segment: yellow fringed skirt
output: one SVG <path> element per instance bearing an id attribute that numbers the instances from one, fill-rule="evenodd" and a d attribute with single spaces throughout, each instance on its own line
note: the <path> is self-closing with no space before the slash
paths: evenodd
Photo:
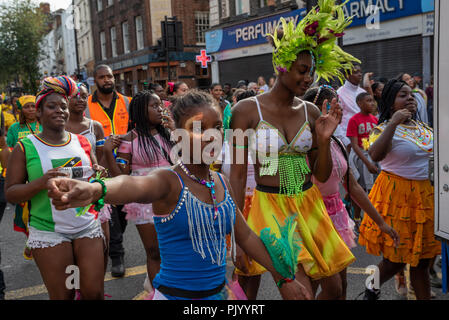
<path id="1" fill-rule="evenodd" d="M 302 241 L 298 261 L 303 267 L 307 275 L 313 279 L 328 277 L 340 272 L 353 262 L 355 258 L 335 229 L 327 213 L 321 194 L 316 186 L 312 185 L 310 189 L 304 191 L 302 195 L 292 196 L 283 195 L 255 190 L 252 201 L 247 222 L 250 228 L 259 236 L 261 230 L 268 227 L 279 237 L 279 230 L 273 214 L 281 225 L 288 216 L 298 213 L 297 218 L 297 229 Z M 237 274 L 248 276 L 260 275 L 267 270 L 252 260 L 248 267 L 249 273 L 245 274 L 236 269 Z"/>
<path id="2" fill-rule="evenodd" d="M 441 253 L 441 243 L 434 238 L 434 189 L 428 180 L 410 180 L 382 171 L 378 177 L 369 195 L 369 199 L 388 225 L 395 229 L 399 233 L 400 241 L 398 248 L 394 247 L 393 240 L 388 236 L 383 234 L 371 218 L 365 214 L 360 227 L 359 244 L 366 247 L 367 252 L 374 255 L 380 255 L 392 262 L 409 264 L 413 267 L 417 266 L 420 259 L 432 258 Z"/>

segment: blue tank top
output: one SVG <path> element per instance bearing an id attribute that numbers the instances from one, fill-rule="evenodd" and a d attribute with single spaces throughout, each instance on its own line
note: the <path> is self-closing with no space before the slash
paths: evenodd
<path id="1" fill-rule="evenodd" d="M 214 210 L 213 205 L 202 202 L 191 193 L 179 175 L 175 171 L 168 169 L 177 175 L 182 187 L 177 204 L 172 213 L 166 216 L 154 216 L 154 222 L 157 234 L 161 259 L 160 270 L 153 281 L 153 285 L 156 289 L 161 285 L 168 287 L 192 291 L 207 291 L 218 287 L 225 281 L 226 267 L 226 235 L 231 233 L 231 242 L 235 244 L 234 229 L 236 206 L 220 174 L 218 174 L 225 191 L 224 200 L 218 204 L 218 216 L 214 221 Z"/>

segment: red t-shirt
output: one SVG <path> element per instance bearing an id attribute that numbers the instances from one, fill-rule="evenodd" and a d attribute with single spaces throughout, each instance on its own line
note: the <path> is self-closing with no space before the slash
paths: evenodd
<path id="1" fill-rule="evenodd" d="M 358 145 L 362 148 L 362 138 L 368 138 L 371 130 L 377 126 L 378 120 L 373 114 L 365 115 L 361 113 L 357 113 L 349 120 L 347 130 L 347 137 L 358 137 Z"/>

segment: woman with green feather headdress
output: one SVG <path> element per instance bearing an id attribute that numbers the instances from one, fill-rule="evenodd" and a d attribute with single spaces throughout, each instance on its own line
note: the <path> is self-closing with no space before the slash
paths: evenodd
<path id="1" fill-rule="evenodd" d="M 247 224 L 260 236 L 286 281 L 295 278 L 312 291 L 312 280 L 317 280 L 322 289 L 318 299 L 339 299 L 341 295 L 341 282 L 338 273 L 354 261 L 354 257 L 334 228 L 326 210 L 319 190 L 311 181 L 311 173 L 321 182 L 325 182 L 331 174 L 332 162 L 330 151 L 330 139 L 342 116 L 342 112 L 336 98 L 330 102 L 331 107 L 329 111 L 325 108 L 320 111 L 314 104 L 297 99 L 312 85 L 315 72 L 318 79 L 338 78 L 342 83 L 346 72 L 352 70 L 353 63 L 360 61 L 344 51 L 337 45 L 337 38 L 343 36 L 344 30 L 351 22 L 351 18 L 344 18 L 343 5 L 336 5 L 334 0 L 318 0 L 318 6 L 314 8 L 295 26 L 293 21 L 287 22 L 283 19 L 270 37 L 273 47 L 273 64 L 277 77 L 273 89 L 252 99 L 241 100 L 232 110 L 231 129 L 254 130 L 256 134 L 244 139 L 243 143 L 234 137 L 232 143 L 234 152 L 244 152 L 244 160 L 250 150 L 257 153 L 257 161 L 254 166 L 257 186 L 253 198 Z M 239 205 L 243 210 L 248 163 L 231 165 L 230 181 Z M 243 254 L 237 255 L 241 257 L 236 264 L 240 276 L 254 277 L 266 271 L 255 262 L 248 263 Z M 282 287 L 284 281 L 277 284 Z"/>

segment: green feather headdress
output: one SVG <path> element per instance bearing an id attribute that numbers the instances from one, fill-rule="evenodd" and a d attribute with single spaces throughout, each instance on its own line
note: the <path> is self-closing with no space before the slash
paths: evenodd
<path id="1" fill-rule="evenodd" d="M 345 19 L 343 8 L 347 1 L 340 5 L 335 5 L 335 0 L 319 0 L 318 5 L 311 10 L 296 26 L 292 19 L 287 23 L 285 19 L 281 17 L 281 22 L 276 28 L 273 34 L 268 34 L 273 40 L 274 45 L 273 60 L 273 64 L 276 74 L 280 72 L 289 72 L 292 64 L 297 58 L 298 52 L 307 51 L 311 52 L 314 62 L 314 66 L 318 79 L 322 78 L 328 81 L 332 78 L 337 77 L 343 84 L 344 80 L 344 75 L 342 71 L 349 72 L 353 70 L 353 62 L 360 62 L 360 60 L 345 52 L 337 45 L 337 38 L 342 37 L 344 33 L 344 29 L 352 23 L 352 17 Z M 280 40 L 277 35 L 278 28 L 282 28 L 283 32 L 283 36 Z"/>

